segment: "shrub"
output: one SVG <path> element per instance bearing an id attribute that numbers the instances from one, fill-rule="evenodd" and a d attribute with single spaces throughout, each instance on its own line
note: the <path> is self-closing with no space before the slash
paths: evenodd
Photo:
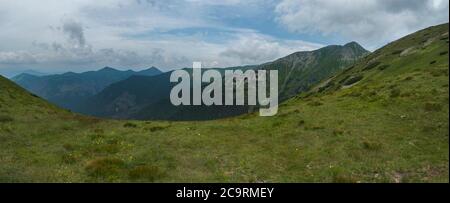
<path id="1" fill-rule="evenodd" d="M 370 70 L 376 67 L 382 63 L 377 61 L 375 62 L 373 62 L 369 64 L 364 68 L 363 67 L 363 71 Z"/>
<path id="2" fill-rule="evenodd" d="M 382 148 L 382 144 L 378 142 L 372 141 L 364 141 L 363 144 L 363 148 L 368 150 L 377 151 L 381 149 Z"/>
<path id="3" fill-rule="evenodd" d="M 334 86 L 334 82 L 330 81 L 332 82 L 328 82 L 327 84 L 322 87 L 320 87 L 318 91 L 319 93 L 324 91 Z"/>
<path id="4" fill-rule="evenodd" d="M 385 65 L 379 66 L 378 69 L 380 70 L 384 70 L 390 67 L 390 65 L 386 64 Z"/>
<path id="5" fill-rule="evenodd" d="M 346 76 L 338 82 L 341 84 L 345 82 L 345 81 L 351 77 L 351 75 L 348 75 Z"/>
<path id="6" fill-rule="evenodd" d="M 28 93 L 33 97 L 37 98 L 41 98 L 37 95 L 32 93 Z"/>
<path id="7" fill-rule="evenodd" d="M 7 115 L 0 115 L 0 123 L 12 122 L 14 119 L 11 117 Z"/>
<path id="8" fill-rule="evenodd" d="M 130 170 L 129 170 L 128 174 L 130 178 L 131 179 L 135 180 L 137 179 L 141 179 L 152 182 L 161 177 L 162 175 L 161 171 L 160 171 L 159 167 L 155 166 L 143 165 L 145 166 L 138 166 Z"/>
<path id="9" fill-rule="evenodd" d="M 152 126 L 154 127 L 150 127 L 149 130 L 152 132 L 161 131 L 159 130 L 163 130 L 166 128 L 159 126 Z"/>
<path id="10" fill-rule="evenodd" d="M 305 122 L 304 120 L 300 120 L 298 124 L 298 126 L 302 126 L 306 123 Z"/>
<path id="11" fill-rule="evenodd" d="M 430 65 L 432 65 L 436 63 L 435 59 L 434 61 L 432 61 L 431 60 Z"/>
<path id="12" fill-rule="evenodd" d="M 448 52 L 449 51 L 445 51 L 438 53 L 442 56 L 447 54 Z"/>
<path id="13" fill-rule="evenodd" d="M 363 76 L 361 75 L 356 75 L 358 76 L 354 76 L 350 77 L 347 81 L 345 81 L 343 85 L 350 86 L 348 85 L 352 85 L 362 80 L 363 78 Z"/>
<path id="14" fill-rule="evenodd" d="M 402 50 L 396 50 L 392 52 L 392 55 L 397 55 L 402 53 L 404 51 Z"/>
<path id="15" fill-rule="evenodd" d="M 316 101 L 309 102 L 308 105 L 311 106 L 319 106 L 323 105 L 323 103 L 319 101 L 316 100 Z"/>
<path id="16" fill-rule="evenodd" d="M 117 174 L 118 173 L 120 168 L 124 167 L 124 163 L 122 160 L 115 158 L 97 158 L 95 159 L 87 162 L 86 166 L 85 167 L 86 172 L 91 176 L 100 177 L 105 177 L 111 175 Z"/>
<path id="17" fill-rule="evenodd" d="M 124 127 L 127 128 L 136 128 L 137 126 L 137 125 L 133 123 L 128 122 L 124 124 Z"/>
<path id="18" fill-rule="evenodd" d="M 333 131 L 333 135 L 337 136 L 342 135 L 344 134 L 344 130 L 340 129 L 336 129 Z"/>

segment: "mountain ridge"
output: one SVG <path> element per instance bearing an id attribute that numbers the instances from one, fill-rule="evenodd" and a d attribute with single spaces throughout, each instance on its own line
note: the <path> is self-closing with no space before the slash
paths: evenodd
<path id="1" fill-rule="evenodd" d="M 81 113 L 97 116 L 123 119 L 158 120 L 207 120 L 240 115 L 254 111 L 257 107 L 245 106 L 214 106 L 210 107 L 206 106 L 195 107 L 187 106 L 172 106 L 169 99 L 170 91 L 174 85 L 169 82 L 170 71 L 153 77 L 131 77 L 125 80 L 112 84 L 91 98 L 87 100 L 80 109 Z M 348 45 L 334 45 L 328 46 L 312 51 L 303 51 L 294 53 L 271 62 L 265 63 L 260 65 L 244 66 L 243 69 L 264 70 L 278 70 L 280 77 L 279 84 L 280 100 L 281 102 L 294 96 L 300 92 L 308 90 L 314 84 L 340 70 L 369 53 L 354 41 Z M 241 69 L 241 67 L 232 67 L 228 68 L 216 69 L 221 71 L 228 70 Z"/>
<path id="2" fill-rule="evenodd" d="M 112 83 L 125 79 L 133 75 L 155 75 L 163 73 L 160 70 L 154 67 L 139 71 L 134 71 L 130 70 L 122 71 L 109 67 L 105 67 L 96 71 L 88 71 L 80 73 L 68 72 L 57 74 L 41 76 L 36 76 L 28 74 L 21 74 L 12 78 L 12 80 L 26 89 L 35 94 L 46 99 L 55 104 L 61 107 L 70 109 L 71 110 L 76 110 L 80 103 L 91 96 L 99 92 Z"/>

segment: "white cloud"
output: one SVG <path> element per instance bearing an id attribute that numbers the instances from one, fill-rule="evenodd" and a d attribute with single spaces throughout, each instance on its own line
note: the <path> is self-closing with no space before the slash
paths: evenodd
<path id="1" fill-rule="evenodd" d="M 241 65 L 245 63 L 257 64 L 297 51 L 311 48 L 310 44 L 299 41 L 286 41 L 268 37 L 246 28 L 225 26 L 219 21 L 205 17 L 209 11 L 209 6 L 244 6 L 250 1 L 234 0 L 221 1 L 177 0 L 160 1 L 154 0 L 100 0 L 96 1 L 86 0 L 50 0 L 42 1 L 26 0 L 16 1 L 0 0 L 0 26 L 2 30 L 0 34 L 0 67 L 28 67 L 50 72 L 56 69 L 57 72 L 66 71 L 81 71 L 108 66 L 123 68 L 144 68 L 150 66 L 155 66 L 167 69 L 189 67 L 193 61 L 201 60 L 206 66 L 223 67 Z M 170 30 L 197 27 L 204 27 L 222 30 L 225 37 L 220 42 L 208 41 L 202 34 L 195 34 L 183 36 L 165 33 Z M 252 1 L 255 5 L 264 1 Z"/>
<path id="2" fill-rule="evenodd" d="M 263 23 L 277 16 L 276 21 L 293 33 L 311 33 L 335 38 L 336 33 L 345 37 L 350 41 L 356 40 L 373 47 L 423 27 L 437 23 L 448 17 L 448 2 L 441 0 L 398 0 L 394 1 L 380 0 L 351 1 L 347 0 L 283 0 L 274 8 L 275 0 L 123 0 L 19 0 L 15 1 L 0 0 L 0 68 L 26 67 L 48 72 L 77 71 L 97 69 L 106 66 L 122 68 L 142 68 L 153 66 L 169 69 L 188 67 L 194 61 L 201 61 L 207 66 L 221 67 L 263 63 L 297 51 L 309 50 L 323 46 L 303 41 L 285 39 L 281 36 L 269 36 L 251 25 L 253 14 L 274 11 L 257 23 Z M 208 28 L 195 33 L 179 34 L 170 32 L 192 28 Z M 248 18 L 236 24 L 221 19 L 221 15 L 228 17 L 233 16 L 227 20 L 241 20 L 242 15 Z M 220 13 L 234 10 L 240 11 L 235 13 Z M 240 10 L 247 11 L 241 15 Z M 208 35 L 210 29 L 213 33 Z M 213 39 L 207 37 L 213 35 Z"/>
<path id="3" fill-rule="evenodd" d="M 328 36 L 337 34 L 349 40 L 356 40 L 371 48 L 379 47 L 385 43 L 410 33 L 416 30 L 441 23 L 448 22 L 449 15 L 448 10 L 448 1 L 444 0 L 363 0 L 359 1 L 349 0 L 284 0 L 276 6 L 276 12 L 278 16 L 277 21 L 288 28 L 291 32 L 317 34 Z"/>
<path id="4" fill-rule="evenodd" d="M 285 41 L 276 40 L 267 36 L 255 34 L 251 34 L 241 35 L 238 39 L 231 42 L 229 47 L 225 51 L 221 52 L 221 56 L 236 59 L 236 62 L 242 64 L 255 64 L 263 62 L 267 62 L 278 58 L 290 54 L 299 50 L 311 50 L 316 49 L 322 47 L 322 45 L 310 43 L 305 42 L 296 40 L 283 40 Z"/>

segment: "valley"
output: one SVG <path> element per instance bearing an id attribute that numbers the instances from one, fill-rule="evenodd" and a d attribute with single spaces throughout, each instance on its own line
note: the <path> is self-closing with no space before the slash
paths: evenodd
<path id="1" fill-rule="evenodd" d="M 278 115 L 271 117 L 261 117 L 255 112 L 246 113 L 248 108 L 240 109 L 230 113 L 230 109 L 205 109 L 214 112 L 226 112 L 217 120 L 192 120 L 192 113 L 199 109 L 173 109 L 154 95 L 164 96 L 171 89 L 169 85 L 159 85 L 168 82 L 168 72 L 152 76 L 134 75 L 107 87 L 93 98 L 95 115 L 109 118 L 101 118 L 83 115 L 62 109 L 29 92 L 5 78 L 0 77 L 0 182 L 250 182 L 254 183 L 277 182 L 338 182 L 353 183 L 376 182 L 404 183 L 411 182 L 449 182 L 449 66 L 448 23 L 425 29 L 399 39 L 369 54 L 354 43 L 341 46 L 326 47 L 317 52 L 297 53 L 270 63 L 249 68 L 269 70 L 276 68 L 280 71 L 280 103 Z M 133 118 L 136 120 L 115 120 L 110 118 Z M 320 57 L 332 54 L 328 61 Z M 169 118 L 184 117 L 180 122 Z M 153 94 L 137 94 L 148 90 Z M 202 118 L 201 111 L 196 118 Z M 316 64 L 311 67 L 303 64 Z M 351 60 L 342 61 L 343 57 Z"/>

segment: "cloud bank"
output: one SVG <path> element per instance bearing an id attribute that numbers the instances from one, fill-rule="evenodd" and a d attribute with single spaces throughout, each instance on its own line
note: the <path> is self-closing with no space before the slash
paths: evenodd
<path id="1" fill-rule="evenodd" d="M 313 50 L 331 43 L 344 44 L 350 41 L 358 41 L 368 48 L 374 49 L 390 41 L 416 30 L 448 21 L 448 2 L 441 0 L 367 0 L 363 1 L 335 0 L 204 0 L 47 0 L 40 1 L 28 0 L 13 1 L 0 0 L 0 71 L 10 69 L 34 69 L 46 72 L 81 71 L 98 69 L 107 65 L 121 69 L 141 69 L 152 66 L 156 66 L 166 70 L 189 67 L 193 61 L 201 61 L 208 67 L 222 67 L 264 63 L 297 51 Z"/>
<path id="2" fill-rule="evenodd" d="M 284 0 L 276 6 L 277 21 L 287 27 L 290 31 L 298 33 L 310 33 L 329 36 L 339 35 L 349 40 L 355 40 L 371 48 L 375 48 L 385 43 L 396 39 L 419 29 L 438 24 L 448 22 L 449 15 L 448 8 L 448 1 L 444 0 L 365 0 L 361 1 L 347 0 Z"/>

